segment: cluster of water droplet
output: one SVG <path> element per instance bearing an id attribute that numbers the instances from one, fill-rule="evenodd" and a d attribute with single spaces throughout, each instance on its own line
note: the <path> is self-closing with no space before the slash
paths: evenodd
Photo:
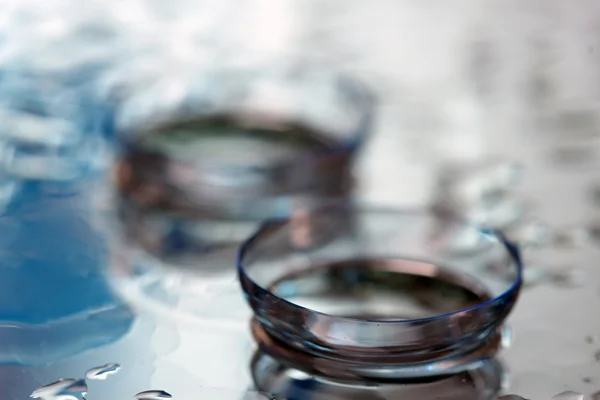
<path id="1" fill-rule="evenodd" d="M 551 400 L 584 400 L 584 395 L 580 393 L 568 390 L 569 391 L 564 391 L 553 396 Z M 518 395 L 514 395 L 506 395 L 498 398 L 498 400 L 529 400 L 529 399 L 522 397 Z M 592 400 L 596 400 L 600 399 L 600 392 L 592 395 Z"/>
<path id="2" fill-rule="evenodd" d="M 567 390 L 552 396 L 550 400 L 584 400 L 585 396 L 583 393 L 578 392 L 570 390 Z M 497 400 L 531 400 L 517 395 L 511 395 L 500 396 Z M 597 391 L 589 395 L 591 400 L 600 400 L 600 391 Z M 589 383 L 591 382 L 591 378 L 584 378 L 584 382 Z"/>
<path id="3" fill-rule="evenodd" d="M 85 373 L 86 379 L 80 379 L 65 378 L 43 386 L 35 390 L 31 393 L 30 397 L 34 399 L 47 400 L 85 400 L 88 392 L 87 379 L 92 380 L 105 380 L 110 376 L 116 374 L 121 368 L 120 364 L 112 363 L 92 368 Z M 133 397 L 137 400 L 160 400 L 171 399 L 172 397 L 169 393 L 163 390 L 149 390 L 138 393 Z"/>
<path id="4" fill-rule="evenodd" d="M 478 224 L 500 229 L 512 228 L 521 218 L 525 210 L 524 203 L 514 195 L 522 176 L 523 168 L 517 162 L 495 161 L 460 163 L 455 163 L 443 166 L 440 170 L 436 190 L 434 194 L 433 205 L 435 209 L 456 214 Z"/>
<path id="5" fill-rule="evenodd" d="M 584 396 L 583 394 L 569 390 L 568 391 L 564 391 L 553 396 L 551 400 L 583 400 Z"/>
<path id="6" fill-rule="evenodd" d="M 34 399 L 49 400 L 84 400 L 88 390 L 87 384 L 84 379 L 77 379 L 67 378 L 65 379 L 61 379 L 57 381 L 41 387 L 33 391 L 30 397 Z"/>
<path id="7" fill-rule="evenodd" d="M 577 280 L 570 271 L 559 269 L 552 272 L 530 254 L 537 254 L 538 250 L 552 246 L 560 239 L 546 223 L 530 216 L 526 202 L 517 194 L 524 170 L 518 163 L 505 161 L 489 161 L 448 167 L 440 173 L 437 190 L 433 202 L 434 209 L 455 214 L 476 224 L 502 230 L 513 241 L 519 244 L 524 253 L 524 281 L 526 286 L 547 282 L 555 283 L 559 286 L 568 286 Z M 461 238 L 459 234 L 452 245 L 462 248 L 475 247 L 476 242 L 467 238 Z"/>
<path id="8" fill-rule="evenodd" d="M 121 364 L 110 363 L 89 369 L 85 375 L 85 379 L 64 378 L 38 388 L 33 391 L 30 396 L 32 399 L 47 400 L 85 400 L 88 393 L 88 386 L 86 380 L 105 380 L 110 376 L 119 372 L 121 368 Z M 133 396 L 135 400 L 163 400 L 172 399 L 173 396 L 165 390 L 146 390 L 138 393 Z M 248 391 L 243 394 L 242 400 L 272 400 L 274 399 L 270 394 L 258 391 Z M 233 392 L 225 390 L 223 393 L 228 395 Z M 218 388 L 210 392 L 221 392 Z"/>

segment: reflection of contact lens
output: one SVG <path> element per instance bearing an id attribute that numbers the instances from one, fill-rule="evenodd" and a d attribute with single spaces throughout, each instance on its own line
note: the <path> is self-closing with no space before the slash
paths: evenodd
<path id="1" fill-rule="evenodd" d="M 495 399 L 502 387 L 505 374 L 501 363 L 493 358 L 484 361 L 476 367 L 460 373 L 433 378 L 396 381 L 395 382 L 351 381 L 338 382 L 318 375 L 308 374 L 279 361 L 267 354 L 259 351 L 253 357 L 250 368 L 253 379 L 257 388 L 273 394 L 275 398 L 284 398 L 290 400 L 343 400 L 347 399 L 370 400 L 417 400 L 428 399 L 463 400 L 467 399 L 478 400 Z"/>
<path id="2" fill-rule="evenodd" d="M 269 222 L 241 248 L 238 265 L 241 283 L 255 315 L 253 334 L 263 351 L 278 360 L 303 370 L 341 379 L 400 379 L 446 375 L 466 370 L 495 354 L 502 344 L 499 329 L 517 299 L 521 283 L 521 264 L 517 249 L 499 234 L 483 230 L 431 213 L 353 210 L 345 205 L 345 212 L 332 212 L 332 208 L 310 211 L 311 218 L 300 224 L 294 220 Z M 470 231 L 482 244 L 477 252 L 455 254 L 452 242 L 456 233 Z M 347 229 L 331 229 L 342 226 Z"/>
<path id="3" fill-rule="evenodd" d="M 482 363 L 496 355 L 503 345 L 503 336 L 504 330 L 499 328 L 485 337 L 473 343 L 464 343 L 464 348 L 441 351 L 436 349 L 417 355 L 412 354 L 396 356 L 392 354 L 374 354 L 368 359 L 363 358 L 357 359 L 350 354 L 340 355 L 323 354 L 308 348 L 298 349 L 287 344 L 282 340 L 269 335 L 255 319 L 252 325 L 253 336 L 262 352 L 274 358 L 280 362 L 297 370 L 324 376 L 340 381 L 367 381 L 380 382 L 422 379 L 434 379 L 441 376 L 463 372 L 477 367 Z"/>

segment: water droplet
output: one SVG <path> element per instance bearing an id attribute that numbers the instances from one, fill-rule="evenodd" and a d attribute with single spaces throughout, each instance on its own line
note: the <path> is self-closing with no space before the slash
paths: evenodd
<path id="1" fill-rule="evenodd" d="M 458 195 L 465 200 L 478 203 L 494 202 L 505 193 L 515 188 L 521 180 L 524 170 L 523 166 L 515 162 L 497 161 L 492 162 L 476 163 L 469 163 L 458 165 L 448 165 L 446 169 L 441 173 L 440 184 L 447 189 L 452 189 L 453 194 Z"/>
<path id="2" fill-rule="evenodd" d="M 498 400 L 529 400 L 525 398 L 517 395 L 506 395 L 498 398 Z"/>
<path id="3" fill-rule="evenodd" d="M 583 400 L 584 396 L 583 394 L 577 392 L 571 391 L 565 391 L 556 395 L 551 398 L 553 400 Z"/>
<path id="4" fill-rule="evenodd" d="M 600 245 L 600 222 L 594 222 L 589 226 L 585 229 L 584 229 L 580 235 L 585 239 L 581 239 L 588 243 L 596 245 Z"/>
<path id="5" fill-rule="evenodd" d="M 593 379 L 590 377 L 585 377 L 581 380 L 585 383 L 589 384 L 593 383 Z"/>
<path id="6" fill-rule="evenodd" d="M 588 344 L 593 344 L 597 342 L 598 336 L 596 335 L 587 335 L 584 340 Z"/>
<path id="7" fill-rule="evenodd" d="M 594 159 L 596 154 L 595 146 L 590 146 L 583 143 L 565 143 L 554 146 L 551 150 L 550 157 L 551 161 L 556 164 L 564 166 L 581 164 L 583 162 L 588 162 Z"/>
<path id="8" fill-rule="evenodd" d="M 548 277 L 548 273 L 547 269 L 539 265 L 535 265 L 525 264 L 523 271 L 523 279 L 525 287 L 536 285 L 545 282 Z"/>
<path id="9" fill-rule="evenodd" d="M 173 397 L 168 392 L 161 390 L 151 390 L 147 391 L 144 391 L 139 393 L 134 396 L 138 400 L 157 400 L 170 399 Z"/>
<path id="10" fill-rule="evenodd" d="M 585 275 L 582 270 L 576 269 L 566 268 L 561 270 L 553 271 L 549 277 L 551 282 L 557 286 L 567 288 L 571 288 L 580 287 L 585 284 Z"/>
<path id="11" fill-rule="evenodd" d="M 555 234 L 553 240 L 553 244 L 555 247 L 567 249 L 577 249 L 589 247 L 592 244 L 600 239 L 598 236 L 597 227 L 593 226 L 583 227 L 577 226 L 559 230 Z"/>
<path id="12" fill-rule="evenodd" d="M 85 380 L 81 379 L 72 379 L 61 379 L 57 381 L 39 388 L 33 391 L 30 397 L 35 399 L 50 400 L 84 400 L 88 389 Z"/>
<path id="13" fill-rule="evenodd" d="M 597 182 L 591 186 L 590 191 L 590 199 L 594 205 L 598 206 L 599 204 L 600 206 L 600 182 Z"/>
<path id="14" fill-rule="evenodd" d="M 502 348 L 505 349 L 509 349 L 512 344 L 514 340 L 514 335 L 513 331 L 511 327 L 505 325 L 502 330 L 501 343 Z"/>
<path id="15" fill-rule="evenodd" d="M 105 365 L 97 367 L 91 369 L 86 372 L 86 378 L 93 380 L 105 380 L 109 376 L 115 374 L 120 370 L 121 366 L 115 363 L 110 363 Z"/>
<path id="16" fill-rule="evenodd" d="M 555 235 L 548 225 L 540 221 L 536 221 L 534 220 L 520 225 L 507 232 L 508 237 L 512 240 L 515 241 L 524 247 L 538 248 L 550 244 L 553 240 Z"/>
<path id="17" fill-rule="evenodd" d="M 434 195 L 433 204 L 436 209 L 445 210 L 459 214 L 478 223 L 498 227 L 507 227 L 517 221 L 523 214 L 523 203 L 510 196 L 520 179 L 522 167 L 516 163 L 500 161 L 495 162 L 456 164 L 445 165 L 439 173 L 436 191 Z"/>
<path id="18" fill-rule="evenodd" d="M 480 233 L 472 229 L 465 229 L 458 232 L 451 238 L 449 238 L 447 243 L 445 243 L 446 248 L 444 250 L 453 255 L 466 255 L 476 253 L 489 247 L 489 243 L 484 239 Z"/>
<path id="19" fill-rule="evenodd" d="M 247 392 L 244 396 L 242 400 L 276 400 L 276 398 L 272 395 L 268 393 L 264 392 Z"/>
<path id="20" fill-rule="evenodd" d="M 515 225 L 522 218 L 526 211 L 526 204 L 518 199 L 507 199 L 489 207 L 482 207 L 472 208 L 469 210 L 465 210 L 466 217 L 475 222 L 482 225 L 489 226 L 506 230 Z"/>

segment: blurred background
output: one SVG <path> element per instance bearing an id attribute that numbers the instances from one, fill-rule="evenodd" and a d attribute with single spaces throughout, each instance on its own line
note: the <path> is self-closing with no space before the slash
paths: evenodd
<path id="1" fill-rule="evenodd" d="M 566 391 L 569 400 L 600 391 L 598 345 L 600 322 L 595 316 L 600 294 L 600 273 L 595 266 L 600 238 L 600 114 L 600 3 L 589 0 L 560 1 L 556 0 L 424 0 L 271 0 L 173 1 L 139 0 L 75 2 L 71 0 L 0 0 L 0 343 L 0 397 L 9 400 L 28 397 L 36 388 L 62 378 L 83 378 L 88 369 L 115 362 L 124 368 L 105 382 L 89 381 L 88 399 L 124 398 L 149 389 L 167 390 L 176 398 L 267 398 L 250 383 L 249 364 L 253 349 L 247 327 L 248 312 L 240 297 L 230 252 L 206 259 L 205 238 L 220 232 L 236 243 L 255 227 L 237 224 L 288 213 L 300 202 L 351 196 L 358 204 L 436 208 L 501 229 L 523 246 L 526 289 L 510 323 L 517 339 L 504 357 L 511 377 L 505 391 L 533 399 L 547 399 Z M 249 196 L 251 184 L 237 170 L 200 173 L 207 163 L 179 173 L 180 185 L 218 178 L 226 184 L 210 187 L 211 199 L 159 181 L 166 198 L 193 199 L 192 204 L 168 204 L 169 211 L 191 212 L 193 226 L 163 220 L 148 212 L 131 182 L 158 176 L 151 162 L 135 164 L 134 171 L 149 167 L 147 175 L 124 179 L 123 164 L 139 136 L 165 121 L 213 112 L 223 105 L 285 114 L 301 108 L 318 129 L 344 132 L 331 140 L 346 156 L 324 159 L 317 169 L 269 181 L 269 200 Z M 251 163 L 254 172 L 268 165 L 274 147 L 218 144 L 199 158 L 226 154 L 233 162 Z M 176 271 L 140 271 L 136 245 L 170 264 L 173 248 L 186 250 Z M 184 267 L 199 262 L 197 247 L 203 247 L 201 265 L 232 265 L 226 275 Z M 457 388 L 447 399 L 495 398 L 496 392 L 462 392 Z M 289 198 L 281 182 L 297 180 L 301 196 Z M 330 174 L 339 187 L 312 180 Z M 132 242 L 113 250 L 125 230 Z M 171 146 L 163 166 L 183 150 Z M 317 399 L 355 398 L 327 392 Z M 136 193 L 121 203 L 114 199 L 129 191 Z M 332 174 L 340 165 L 353 176 Z M 125 229 L 116 226 L 116 214 L 125 222 Z M 392 390 L 381 398 L 397 398 Z M 436 397 L 417 391 L 412 396 Z"/>

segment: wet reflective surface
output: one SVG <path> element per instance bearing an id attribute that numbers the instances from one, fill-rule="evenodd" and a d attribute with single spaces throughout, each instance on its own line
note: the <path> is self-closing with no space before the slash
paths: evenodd
<path id="1" fill-rule="evenodd" d="M 444 189 L 465 216 L 508 228 L 507 233 L 526 246 L 525 287 L 520 301 L 508 322 L 514 335 L 511 346 L 501 352 L 502 363 L 492 361 L 464 374 L 433 381 L 340 384 L 290 368 L 257 351 L 249 330 L 250 312 L 245 306 L 234 274 L 224 279 L 218 290 L 205 294 L 199 286 L 185 289 L 201 293 L 201 303 L 164 302 L 162 311 L 149 305 L 128 310 L 110 290 L 101 271 L 110 259 L 96 230 L 102 219 L 86 207 L 91 202 L 71 187 L 44 185 L 25 189 L 11 179 L 1 181 L 0 286 L 1 341 L 0 396 L 3 400 L 27 399 L 94 400 L 148 398 L 270 399 L 273 394 L 293 399 L 492 399 L 499 394 L 503 400 L 561 400 L 600 399 L 600 319 L 596 317 L 600 302 L 599 233 L 600 212 L 593 192 L 598 186 L 597 118 L 591 106 L 598 101 L 598 25 L 594 3 L 578 0 L 567 5 L 563 1 L 490 3 L 489 19 L 472 17 L 482 10 L 471 2 L 472 15 L 454 3 L 421 2 L 423 9 L 410 2 L 400 2 L 411 12 L 393 13 L 387 9 L 398 2 L 382 1 L 375 7 L 349 9 L 345 18 L 382 29 L 358 29 L 353 22 L 339 29 L 340 37 L 329 37 L 322 32 L 302 38 L 307 44 L 321 50 L 340 40 L 373 49 L 393 37 L 418 37 L 419 41 L 400 41 L 396 48 L 361 57 L 350 69 L 378 70 L 379 74 L 369 74 L 387 101 L 378 118 L 378 129 L 361 162 L 358 181 L 364 203 L 411 205 L 439 204 L 439 165 L 429 162 L 442 157 L 450 163 L 467 154 L 469 161 L 459 160 L 456 170 L 464 171 L 464 165 L 477 165 L 481 156 L 522 168 L 516 182 L 511 168 L 501 169 L 489 188 L 477 182 Z M 493 101 L 495 114 L 485 129 L 473 122 L 474 104 Z M 210 318 L 183 317 L 186 306 L 213 310 Z M 474 102 L 462 70 L 472 71 L 480 98 Z M 473 237 L 457 236 L 455 246 L 468 250 L 478 246 Z M 467 67 L 462 60 L 451 61 L 449 55 L 471 51 Z M 445 103 L 457 104 L 461 112 L 448 119 Z M 33 176 L 15 163 L 11 171 L 24 178 Z M 340 56 L 329 51 L 315 52 L 314 58 Z M 308 14 L 316 20 L 333 15 L 318 11 Z M 407 117 L 407 102 L 422 108 Z M 506 21 L 518 21 L 518 29 L 507 29 Z M 414 134 L 399 135 L 410 125 Z M 429 23 L 410 23 L 424 17 Z M 54 174 L 53 169 L 33 171 Z M 471 38 L 481 39 L 474 47 Z"/>
<path id="2" fill-rule="evenodd" d="M 68 343 L 82 343 L 81 347 L 64 352 L 62 343 L 49 341 L 54 336 L 47 336 L 35 341 L 35 349 L 45 348 L 48 354 L 60 354 L 53 360 L 0 366 L 0 389 L 3 399 L 28 398 L 35 390 L 42 399 L 51 391 L 62 391 L 68 400 L 81 398 L 79 379 L 86 378 L 87 399 L 134 398 L 136 394 L 151 391 L 169 393 L 174 399 L 201 396 L 223 399 L 268 399 L 271 393 L 284 394 L 290 398 L 340 399 L 347 398 L 385 399 L 406 398 L 418 400 L 436 397 L 454 399 L 493 399 L 496 394 L 503 394 L 505 399 L 549 399 L 555 396 L 579 396 L 598 397 L 599 381 L 600 324 L 593 311 L 600 300 L 600 271 L 594 266 L 599 250 L 594 246 L 555 246 L 553 241 L 543 240 L 525 252 L 530 264 L 524 267 L 527 281 L 527 268 L 537 271 L 543 279 L 532 278 L 509 321 L 513 336 L 511 346 L 500 353 L 502 370 L 488 365 L 464 375 L 454 376 L 432 382 L 374 384 L 367 382 L 340 384 L 283 366 L 265 354 L 257 354 L 249 328 L 250 313 L 240 296 L 235 306 L 236 314 L 235 323 L 220 323 L 216 320 L 178 318 L 175 305 L 166 313 L 154 313 L 151 308 L 130 310 L 134 318 L 105 321 L 90 333 L 84 329 L 89 320 L 74 318 Z M 596 212 L 596 204 L 590 202 L 584 190 L 590 179 L 586 175 L 550 174 L 533 159 L 529 161 L 523 184 L 528 192 L 545 199 L 536 209 L 535 218 L 555 232 L 566 226 L 578 227 L 585 223 L 585 214 Z M 45 209 L 23 205 L 21 213 L 34 223 L 67 207 L 81 206 L 82 213 L 77 226 L 77 243 L 90 243 L 80 229 L 94 229 L 88 217 L 85 196 L 63 198 L 43 198 L 50 206 Z M 64 310 L 61 302 L 47 303 L 43 314 L 47 320 L 73 310 L 94 308 L 96 297 L 84 279 L 78 296 L 65 296 L 65 303 L 74 308 Z M 2 218 L 5 229 L 5 263 L 3 274 L 15 273 L 9 261 L 22 262 L 25 258 L 16 256 L 11 250 L 15 238 L 27 234 L 9 215 Z M 79 262 L 78 251 L 84 251 L 89 260 L 105 252 L 97 244 L 85 249 L 70 247 L 62 250 L 68 260 L 73 259 L 74 265 L 93 265 Z M 217 291 L 205 301 L 224 314 L 228 311 Z M 28 260 L 53 254 L 39 246 L 26 253 Z M 94 282 L 94 271 L 75 269 L 73 276 L 85 275 Z M 103 337 L 105 342 L 91 347 L 83 338 Z M 121 366 L 116 374 L 108 375 L 105 380 L 93 379 L 116 369 L 115 363 Z M 234 293 L 239 289 L 233 276 L 227 289 Z M 16 341 L 10 354 L 25 354 Z M 579 207 L 564 209 L 565 196 Z M 55 299 L 60 290 L 58 285 L 48 296 Z M 63 283 L 75 278 L 65 272 Z M 106 305 L 116 300 L 108 296 Z M 46 287 L 53 288 L 52 283 L 47 281 Z M 19 337 L 25 332 L 18 327 Z M 31 267 L 20 266 L 20 271 Z"/>

